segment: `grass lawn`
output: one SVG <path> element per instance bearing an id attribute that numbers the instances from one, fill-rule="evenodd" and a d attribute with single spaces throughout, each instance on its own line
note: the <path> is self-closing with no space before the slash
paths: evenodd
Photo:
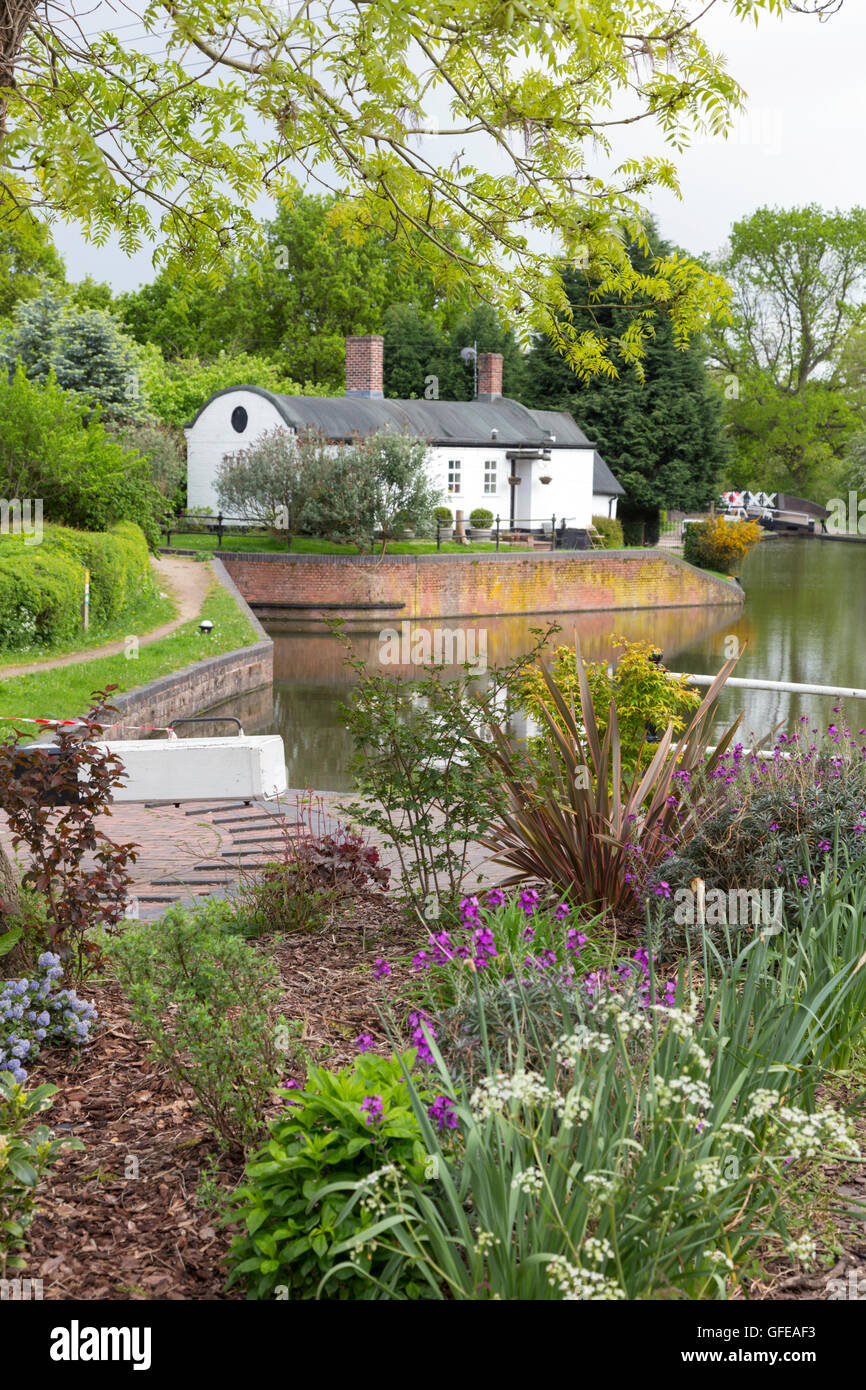
<path id="1" fill-rule="evenodd" d="M 269 535 L 234 535 L 224 534 L 222 550 L 228 552 L 287 553 L 285 540 Z M 295 537 L 292 543 L 291 554 L 325 554 L 332 555 L 361 553 L 356 545 L 329 542 L 315 538 Z M 170 550 L 202 550 L 219 554 L 216 535 L 201 533 L 172 533 Z M 436 540 L 388 542 L 386 554 L 404 555 L 437 553 Z M 496 550 L 495 542 L 471 542 L 466 546 L 443 540 L 441 546 L 441 553 L 491 552 Z M 528 546 L 508 545 L 503 543 L 499 545 L 502 551 L 530 549 Z M 381 543 L 373 553 L 377 555 L 381 553 Z"/>
<path id="2" fill-rule="evenodd" d="M 91 624 L 86 635 L 81 632 L 65 641 L 50 645 L 42 644 L 24 648 L 0 649 L 0 681 L 2 681 L 2 667 L 48 661 L 56 657 L 74 653 L 85 647 L 96 647 L 120 640 L 131 632 L 145 633 L 163 624 L 171 622 L 176 615 L 176 607 L 171 598 L 156 591 L 144 597 L 133 614 L 129 614 L 113 623 L 100 626 Z"/>
<path id="3" fill-rule="evenodd" d="M 230 594 L 217 584 L 204 601 L 199 617 L 168 636 L 140 649 L 137 659 L 128 659 L 121 654 L 0 681 L 0 716 L 14 716 L 0 718 L 0 735 L 7 735 L 15 726 L 14 715 L 43 718 L 71 718 L 79 715 L 87 708 L 91 692 L 115 684 L 120 694 L 205 658 L 250 645 L 260 640 Z M 206 617 L 214 623 L 213 632 L 206 638 L 198 630 L 199 622 Z M 36 737 L 38 732 L 32 726 L 20 724 L 21 732 Z"/>

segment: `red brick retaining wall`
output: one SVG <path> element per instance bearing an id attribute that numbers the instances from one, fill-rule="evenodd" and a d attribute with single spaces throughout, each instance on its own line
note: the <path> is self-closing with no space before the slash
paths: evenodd
<path id="1" fill-rule="evenodd" d="M 685 563 L 681 558 L 653 550 L 510 554 L 361 557 L 224 554 L 223 563 L 246 601 L 258 607 L 291 605 L 286 617 L 312 617 L 342 614 L 349 618 L 420 618 L 565 612 L 742 603 L 743 592 L 735 583 L 722 581 Z"/>

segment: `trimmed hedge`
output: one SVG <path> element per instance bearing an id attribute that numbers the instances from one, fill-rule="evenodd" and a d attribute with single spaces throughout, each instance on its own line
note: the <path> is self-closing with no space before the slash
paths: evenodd
<path id="1" fill-rule="evenodd" d="M 607 549 L 614 549 L 623 548 L 625 543 L 622 523 L 618 519 L 604 516 L 592 516 L 592 523 L 603 538 Z"/>
<path id="2" fill-rule="evenodd" d="M 22 536 L 0 535 L 0 648 L 13 649 L 37 645 L 52 645 L 68 641 L 81 631 L 85 570 L 90 570 L 90 617 L 94 628 L 104 627 L 134 613 L 153 586 L 146 538 L 141 528 L 131 522 L 119 522 L 107 532 L 91 533 L 58 526 L 45 526 L 39 545 L 26 545 Z"/>

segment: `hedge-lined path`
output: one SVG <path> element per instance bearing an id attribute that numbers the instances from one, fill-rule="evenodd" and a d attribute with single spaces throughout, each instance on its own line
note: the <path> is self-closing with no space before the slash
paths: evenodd
<path id="1" fill-rule="evenodd" d="M 140 648 L 167 636 L 196 617 L 200 611 L 205 598 L 216 582 L 210 564 L 191 559 L 163 555 L 158 559 L 151 557 L 150 562 L 157 582 L 174 600 L 177 612 L 174 619 L 155 628 L 145 634 L 136 634 Z M 0 667 L 0 680 L 37 673 L 53 668 L 60 668 L 99 658 L 122 654 L 126 648 L 124 638 L 104 645 L 30 663 Z"/>

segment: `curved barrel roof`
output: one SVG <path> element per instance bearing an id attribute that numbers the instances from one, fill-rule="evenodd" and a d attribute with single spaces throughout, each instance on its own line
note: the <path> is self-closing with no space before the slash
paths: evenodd
<path id="1" fill-rule="evenodd" d="M 425 438 L 432 443 L 481 447 L 494 441 L 499 447 L 590 448 L 594 446 L 568 413 L 529 409 L 513 399 L 502 397 L 489 401 L 401 400 L 358 396 L 320 397 L 281 395 L 256 386 L 240 385 L 213 394 L 186 428 L 192 428 L 203 411 L 218 397 L 240 391 L 251 392 L 270 400 L 287 425 L 295 429 L 315 429 L 335 443 L 388 427 Z"/>

